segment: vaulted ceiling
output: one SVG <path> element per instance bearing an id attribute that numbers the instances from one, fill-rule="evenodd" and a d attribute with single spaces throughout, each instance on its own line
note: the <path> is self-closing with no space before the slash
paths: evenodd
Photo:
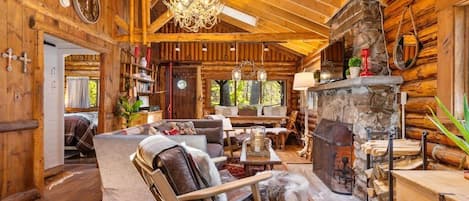
<path id="1" fill-rule="evenodd" d="M 147 38 L 153 42 L 174 42 L 183 40 L 190 41 L 201 41 L 206 40 L 211 37 L 215 38 L 219 41 L 254 40 L 257 42 L 264 40 L 271 42 L 273 37 L 282 46 L 302 55 L 316 54 L 318 50 L 328 44 L 329 27 L 326 23 L 348 0 L 220 0 L 227 6 L 257 18 L 257 22 L 255 26 L 224 14 L 222 14 L 218 17 L 223 21 L 253 34 L 252 35 L 236 33 L 219 36 L 211 35 L 207 33 L 202 34 L 184 33 L 175 33 L 171 35 L 154 34 L 162 27 L 172 19 L 172 13 L 167 10 L 160 0 L 157 2 L 153 0 L 151 4 L 151 17 L 152 21 L 146 29 L 149 34 Z M 122 18 L 116 16 L 116 24 L 128 32 L 130 27 Z M 120 41 L 130 40 L 131 36 L 122 35 L 116 38 Z"/>

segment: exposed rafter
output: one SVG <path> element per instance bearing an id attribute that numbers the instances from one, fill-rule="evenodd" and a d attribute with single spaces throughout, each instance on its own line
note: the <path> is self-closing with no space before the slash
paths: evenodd
<path id="1" fill-rule="evenodd" d="M 329 28 L 325 24 L 312 22 L 303 18 L 286 11 L 264 3 L 259 1 L 237 0 L 226 0 L 223 2 L 229 6 L 247 13 L 253 16 L 257 16 L 263 19 L 266 19 L 271 21 L 275 21 L 280 24 L 297 32 L 313 32 L 318 34 L 326 38 L 329 36 Z M 325 21 L 325 18 L 321 18 L 321 22 Z"/>
<path id="2" fill-rule="evenodd" d="M 300 3 L 305 3 L 301 0 L 284 0 L 280 1 L 262 0 L 263 2 L 288 12 L 293 11 L 292 13 L 300 17 L 304 18 L 313 22 L 320 23 L 324 24 L 327 19 L 334 13 L 334 9 L 331 7 L 320 2 L 312 0 L 309 0 L 308 3 L 309 6 L 305 6 Z M 322 20 L 320 21 L 314 21 L 316 20 Z"/>
<path id="3" fill-rule="evenodd" d="M 149 34 L 150 33 L 154 33 L 160 29 L 162 27 L 174 17 L 174 15 L 171 11 L 167 10 L 166 12 L 161 15 L 155 20 L 151 23 L 148 29 Z"/>

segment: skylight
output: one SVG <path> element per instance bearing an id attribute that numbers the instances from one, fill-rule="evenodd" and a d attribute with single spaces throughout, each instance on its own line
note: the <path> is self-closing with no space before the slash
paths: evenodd
<path id="1" fill-rule="evenodd" d="M 257 18 L 247 14 L 235 9 L 225 5 L 222 11 L 222 13 L 226 15 L 236 19 L 252 26 L 256 26 L 257 22 Z"/>

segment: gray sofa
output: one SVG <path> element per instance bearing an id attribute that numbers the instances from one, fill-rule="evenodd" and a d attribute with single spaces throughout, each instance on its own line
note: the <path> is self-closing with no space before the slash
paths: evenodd
<path id="1" fill-rule="evenodd" d="M 103 201 L 135 201 L 133 200 L 145 201 L 154 200 L 153 196 L 130 160 L 130 155 L 136 151 L 138 143 L 147 137 L 144 133 L 148 131 L 148 127 L 156 127 L 163 122 L 156 122 L 154 123 L 117 131 L 96 135 L 93 139 L 102 183 Z M 196 128 L 213 128 L 220 127 L 220 133 L 212 133 L 212 135 L 205 136 L 204 134 L 196 135 L 184 135 L 168 136 L 169 138 L 178 142 L 184 142 L 188 145 L 202 150 L 208 153 L 212 157 L 218 157 L 223 155 L 223 147 L 220 143 L 223 139 L 223 132 L 221 129 L 222 121 L 212 120 L 191 120 Z M 173 121 L 188 121 L 186 120 L 170 120 Z"/>

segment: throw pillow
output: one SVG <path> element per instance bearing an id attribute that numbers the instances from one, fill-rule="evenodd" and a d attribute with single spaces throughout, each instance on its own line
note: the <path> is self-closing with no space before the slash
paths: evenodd
<path id="1" fill-rule="evenodd" d="M 192 121 L 187 121 L 189 122 L 176 122 L 176 126 L 178 127 L 179 133 L 179 134 L 184 135 L 191 135 L 196 134 L 195 126 L 194 125 Z"/>
<path id="2" fill-rule="evenodd" d="M 222 144 L 223 142 L 223 133 L 220 127 L 215 127 L 217 128 L 195 128 L 196 134 L 199 135 L 205 135 L 208 143 L 213 143 Z"/>

